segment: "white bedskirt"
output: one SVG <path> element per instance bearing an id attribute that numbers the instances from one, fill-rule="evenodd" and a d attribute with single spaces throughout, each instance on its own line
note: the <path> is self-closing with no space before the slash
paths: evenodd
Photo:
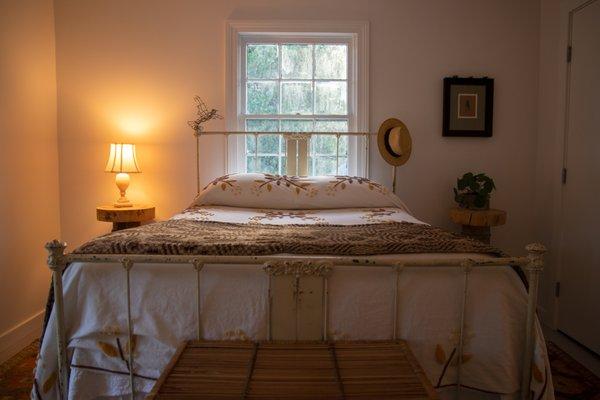
<path id="1" fill-rule="evenodd" d="M 63 278 L 66 325 L 71 368 L 69 398 L 86 399 L 123 395 L 130 392 L 127 359 L 128 350 L 125 272 L 120 264 L 74 263 L 67 268 Z M 474 390 L 470 394 L 482 398 L 490 396 L 512 398 L 519 390 L 524 342 L 527 293 L 516 273 L 510 267 L 480 267 L 470 273 L 467 299 L 464 362 L 462 368 L 462 384 Z M 191 265 L 136 264 L 131 271 L 132 297 L 132 316 L 135 336 L 134 365 L 136 392 L 148 393 L 180 341 L 197 338 L 196 273 Z M 458 328 L 464 275 L 458 268 L 421 267 L 404 269 L 399 278 L 398 336 L 406 340 L 434 386 L 449 390 L 456 381 L 456 360 L 448 361 L 459 341 Z M 267 310 L 268 276 L 259 266 L 206 265 L 201 273 L 201 334 L 204 339 L 267 339 Z M 329 340 L 367 340 L 390 339 L 392 334 L 395 273 L 389 267 L 334 267 L 329 280 Z M 52 313 L 43 341 L 36 371 L 36 391 L 44 399 L 57 398 L 55 317 Z M 553 399 L 553 390 L 546 349 L 538 324 L 532 385 L 536 398 Z M 465 257 L 464 253 L 450 256 Z"/>

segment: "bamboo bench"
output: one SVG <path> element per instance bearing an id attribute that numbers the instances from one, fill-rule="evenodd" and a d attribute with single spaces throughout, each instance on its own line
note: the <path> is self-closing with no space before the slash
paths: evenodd
<path id="1" fill-rule="evenodd" d="M 304 399 L 437 399 L 436 393 L 405 341 L 352 342 L 269 342 L 191 341 L 182 343 L 161 375 L 147 399 Z"/>

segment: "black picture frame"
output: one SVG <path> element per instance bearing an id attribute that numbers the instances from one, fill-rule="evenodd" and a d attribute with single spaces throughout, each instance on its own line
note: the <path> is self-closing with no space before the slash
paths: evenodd
<path id="1" fill-rule="evenodd" d="M 494 80 L 486 77 L 481 78 L 465 77 L 455 77 L 444 77 L 443 84 L 443 126 L 442 135 L 445 137 L 491 137 L 493 133 L 492 129 L 493 125 L 493 114 Z M 483 93 L 483 110 L 479 110 L 479 96 Z M 469 104 L 475 99 L 475 109 Z"/>

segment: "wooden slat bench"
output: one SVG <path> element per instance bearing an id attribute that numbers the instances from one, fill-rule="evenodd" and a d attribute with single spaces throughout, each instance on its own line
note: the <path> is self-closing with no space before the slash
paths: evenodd
<path id="1" fill-rule="evenodd" d="M 191 341 L 182 344 L 155 385 L 147 399 L 333 399 L 437 399 L 435 391 L 404 341 L 348 342 L 257 342 Z"/>

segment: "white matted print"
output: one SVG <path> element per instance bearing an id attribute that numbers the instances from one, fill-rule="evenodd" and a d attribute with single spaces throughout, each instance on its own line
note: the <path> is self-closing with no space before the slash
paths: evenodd
<path id="1" fill-rule="evenodd" d="M 477 117 L 478 95 L 475 93 L 459 93 L 458 96 L 457 119 L 476 119 Z"/>

